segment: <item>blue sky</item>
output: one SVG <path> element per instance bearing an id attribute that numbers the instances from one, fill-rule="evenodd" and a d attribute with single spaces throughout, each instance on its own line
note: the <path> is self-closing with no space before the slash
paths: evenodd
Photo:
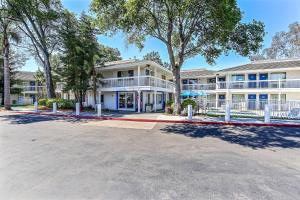
<path id="1" fill-rule="evenodd" d="M 265 22 L 265 30 L 267 33 L 264 39 L 264 46 L 270 46 L 272 36 L 277 32 L 287 30 L 289 24 L 300 20 L 300 0 L 238 0 L 239 6 L 244 13 L 243 21 L 249 22 L 253 19 L 259 20 Z M 119 49 L 123 59 L 135 58 L 142 58 L 142 56 L 148 52 L 155 51 L 159 51 L 163 60 L 168 60 L 167 52 L 165 47 L 162 43 L 155 39 L 150 39 L 146 41 L 145 48 L 141 51 L 133 45 L 128 46 L 123 35 L 119 34 L 112 37 L 99 36 L 99 40 L 102 44 Z M 231 67 L 249 62 L 249 59 L 237 55 L 232 53 L 227 56 L 223 55 L 216 60 L 216 64 L 212 66 L 207 64 L 203 58 L 199 56 L 197 56 L 188 60 L 184 63 L 183 69 L 200 68 L 208 68 L 212 70 L 223 69 L 221 68 Z M 88 11 L 91 0 L 62 0 L 63 6 L 71 11 L 79 14 L 82 11 Z M 37 70 L 38 66 L 33 59 L 29 59 L 22 70 L 34 71 Z"/>

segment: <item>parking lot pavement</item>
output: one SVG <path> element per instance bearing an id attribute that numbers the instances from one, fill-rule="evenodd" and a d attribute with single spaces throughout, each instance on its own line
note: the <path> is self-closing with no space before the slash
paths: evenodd
<path id="1" fill-rule="evenodd" d="M 300 193 L 300 129 L 294 128 L 207 126 L 176 124 L 163 124 L 159 123 L 152 125 L 140 122 L 134 125 L 119 125 L 93 121 L 42 116 L 14 115 L 0 112 L 0 193 L 1 199 L 170 199 L 294 199 L 299 199 Z"/>

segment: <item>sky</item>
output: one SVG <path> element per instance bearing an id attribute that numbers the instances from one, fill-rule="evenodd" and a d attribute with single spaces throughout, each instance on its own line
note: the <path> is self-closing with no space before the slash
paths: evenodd
<path id="1" fill-rule="evenodd" d="M 288 25 L 296 21 L 300 22 L 300 0 L 237 0 L 239 6 L 243 13 L 243 22 L 251 22 L 253 19 L 261 21 L 265 24 L 265 28 L 266 34 L 263 45 L 265 47 L 270 47 L 272 37 L 276 32 L 287 31 Z M 123 34 L 120 33 L 112 37 L 99 36 L 99 42 L 103 44 L 114 48 L 118 48 L 121 53 L 122 58 L 125 59 L 135 58 L 140 59 L 147 53 L 153 51 L 158 51 L 160 54 L 163 60 L 168 61 L 168 56 L 167 51 L 164 45 L 156 39 L 148 39 L 145 43 L 145 48 L 141 51 L 134 45 L 127 45 Z M 232 67 L 250 62 L 249 59 L 238 55 L 234 53 L 230 53 L 229 55 L 223 55 L 218 58 L 215 65 L 208 65 L 201 56 L 196 56 L 185 61 L 182 69 L 189 69 L 206 68 L 212 70 L 217 70 L 225 68 Z M 83 11 L 88 12 L 91 0 L 62 0 L 63 6 L 73 12 L 79 14 Z M 38 67 L 37 63 L 31 58 L 26 63 L 22 70 L 31 71 L 36 71 Z"/>

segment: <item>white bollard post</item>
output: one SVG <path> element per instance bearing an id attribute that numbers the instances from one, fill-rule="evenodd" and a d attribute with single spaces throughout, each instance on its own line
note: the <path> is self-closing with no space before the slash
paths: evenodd
<path id="1" fill-rule="evenodd" d="M 101 103 L 99 104 L 97 104 L 97 116 L 100 117 L 101 117 L 101 113 L 102 111 L 101 112 L 102 107 L 101 109 Z"/>
<path id="2" fill-rule="evenodd" d="M 188 105 L 188 120 L 190 120 L 191 122 L 192 118 L 193 110 L 192 109 L 192 105 Z"/>
<path id="3" fill-rule="evenodd" d="M 78 103 L 76 103 L 76 115 L 79 115 L 80 113 L 80 104 Z"/>
<path id="4" fill-rule="evenodd" d="M 38 102 L 34 102 L 34 112 L 38 112 Z"/>
<path id="5" fill-rule="evenodd" d="M 271 111 L 270 106 L 271 105 L 267 104 L 265 106 L 265 113 L 263 114 L 265 114 L 264 118 L 264 122 L 266 123 L 270 123 L 270 119 Z"/>
<path id="6" fill-rule="evenodd" d="M 57 113 L 57 103 L 55 101 L 53 104 L 53 112 L 54 114 Z"/>
<path id="7" fill-rule="evenodd" d="M 229 122 L 230 120 L 230 106 L 228 102 L 225 107 L 225 122 Z"/>

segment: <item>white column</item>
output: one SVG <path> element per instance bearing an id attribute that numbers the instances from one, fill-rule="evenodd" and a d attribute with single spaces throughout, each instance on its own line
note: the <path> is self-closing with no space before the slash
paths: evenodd
<path id="1" fill-rule="evenodd" d="M 188 105 L 188 120 L 190 120 L 191 122 L 192 118 L 192 111 L 193 113 L 192 105 Z"/>
<path id="2" fill-rule="evenodd" d="M 76 103 L 76 115 L 79 115 L 80 113 L 80 103 Z"/>
<path id="3" fill-rule="evenodd" d="M 216 106 L 215 104 L 216 109 L 218 109 L 219 95 L 220 94 L 216 93 L 216 101 L 215 99 Z"/>
<path id="4" fill-rule="evenodd" d="M 265 121 L 264 119 L 265 123 L 270 123 L 270 115 L 271 113 L 270 106 L 271 105 L 267 104 L 265 106 L 265 116 L 264 117 Z"/>
<path id="5" fill-rule="evenodd" d="M 100 102 L 98 105 L 97 103 L 97 116 L 100 117 L 101 117 L 102 111 L 102 107 Z"/>
<path id="6" fill-rule="evenodd" d="M 141 109 L 141 105 L 140 107 L 141 103 L 141 91 L 138 91 L 138 103 L 137 101 L 138 105 L 138 113 L 140 113 Z"/>
<path id="7" fill-rule="evenodd" d="M 38 112 L 38 102 L 36 100 L 34 103 L 34 112 Z"/>
<path id="8" fill-rule="evenodd" d="M 140 86 L 140 66 L 138 66 L 138 86 Z"/>
<path id="9" fill-rule="evenodd" d="M 157 91 L 154 91 L 154 110 L 156 113 L 157 109 Z"/>
<path id="10" fill-rule="evenodd" d="M 230 120 L 230 105 L 227 101 L 225 109 L 225 122 L 229 122 Z"/>
<path id="11" fill-rule="evenodd" d="M 57 113 L 57 103 L 55 101 L 53 104 L 53 113 Z"/>

